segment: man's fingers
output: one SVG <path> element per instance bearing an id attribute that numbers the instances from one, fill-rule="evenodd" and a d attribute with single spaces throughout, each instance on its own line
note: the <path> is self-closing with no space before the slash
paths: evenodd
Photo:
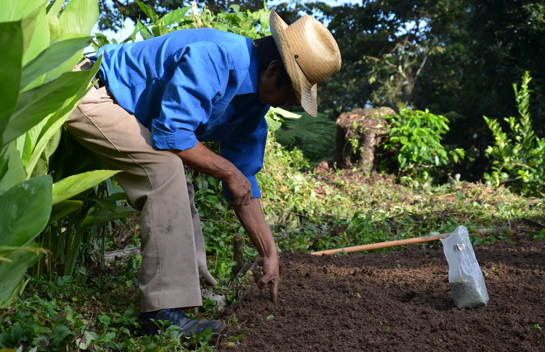
<path id="1" fill-rule="evenodd" d="M 277 302 L 277 295 L 278 291 L 279 279 L 277 276 L 273 276 L 270 280 L 268 284 L 269 286 L 271 298 L 272 303 L 276 304 Z"/>
<path id="2" fill-rule="evenodd" d="M 266 274 L 265 276 L 261 277 L 261 278 L 258 283 L 258 287 L 263 288 L 267 287 L 268 285 L 271 297 L 271 300 L 275 305 L 277 301 L 277 296 L 279 281 L 279 277 L 276 275 Z"/>

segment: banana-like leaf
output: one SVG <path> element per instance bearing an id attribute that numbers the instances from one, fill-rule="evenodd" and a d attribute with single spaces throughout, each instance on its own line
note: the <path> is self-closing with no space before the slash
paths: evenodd
<path id="1" fill-rule="evenodd" d="M 40 259 L 41 255 L 28 251 L 23 251 L 10 254 L 6 258 L 10 261 L 0 261 L 0 308 L 4 308 L 11 304 L 23 291 L 28 281 L 23 281 L 24 276 L 28 268 Z M 36 243 L 31 245 L 36 248 Z"/>
<path id="2" fill-rule="evenodd" d="M 64 9 L 59 17 L 59 22 L 61 26 L 62 33 L 71 33 L 90 34 L 91 30 L 98 20 L 99 14 L 98 2 L 95 0 L 71 0 Z"/>
<path id="3" fill-rule="evenodd" d="M 0 2 L 0 22 L 21 21 L 21 26 L 23 34 L 23 64 L 35 56 L 42 50 L 48 46 L 49 37 L 45 15 L 45 4 L 44 0 L 13 0 L 11 1 L 4 1 Z M 3 50 L 6 47 L 0 46 Z"/>
<path id="4" fill-rule="evenodd" d="M 84 35 L 70 33 L 65 40 L 56 40 L 33 60 L 24 67 L 22 74 L 22 81 L 21 86 L 24 87 L 34 81 L 35 79 L 51 70 L 60 66 L 80 50 L 86 47 L 92 37 Z"/>
<path id="5" fill-rule="evenodd" d="M 3 132 L 8 124 L 10 116 L 17 105 L 22 70 L 21 65 L 24 45 L 23 34 L 20 22 L 0 23 L 0 59 L 2 67 L 0 71 L 0 143 L 0 148 L 7 144 L 2 142 L 1 136 Z"/>
<path id="6" fill-rule="evenodd" d="M 25 92 L 20 95 L 15 109 L 11 115 L 10 119 L 2 134 L 3 143 L 6 144 L 23 134 L 50 114 L 61 108 L 67 99 L 75 95 L 78 91 L 87 81 L 87 72 L 70 72 L 62 75 L 57 79 L 38 87 Z"/>
<path id="7" fill-rule="evenodd" d="M 47 22 L 46 18 L 45 7 L 45 2 L 42 1 L 39 12 L 37 13 L 36 20 L 33 33 L 28 48 L 24 51 L 23 62 L 23 67 L 25 65 L 36 57 L 44 50 L 49 46 L 49 31 Z M 34 15 L 32 12 L 29 17 Z"/>
<path id="8" fill-rule="evenodd" d="M 49 166 L 50 158 L 55 151 L 59 145 L 62 133 L 60 129 L 58 129 L 54 136 L 49 140 L 40 156 L 40 157 L 33 170 L 30 178 L 41 176 L 49 173 Z"/>
<path id="9" fill-rule="evenodd" d="M 25 175 L 24 166 L 21 160 L 21 155 L 18 150 L 15 141 L 4 147 L 6 151 L 3 158 L 7 158 L 7 171 L 0 179 L 0 190 L 7 190 L 16 185 L 22 182 L 26 179 Z"/>
<path id="10" fill-rule="evenodd" d="M 51 177 L 47 175 L 29 180 L 21 183 L 11 188 L 0 196 L 0 234 L 2 234 L 0 245 L 5 246 L 27 246 L 45 227 L 48 221 L 50 215 L 52 203 L 51 188 L 52 190 L 52 181 Z"/>
<path id="11" fill-rule="evenodd" d="M 42 129 L 37 143 L 32 152 L 30 160 L 25 166 L 25 171 L 27 175 L 32 175 L 34 167 L 41 156 L 43 150 L 49 142 L 50 140 L 58 131 L 85 95 L 90 89 L 89 84 L 94 78 L 100 67 L 102 59 L 102 55 L 94 64 L 91 70 L 78 72 L 87 74 L 84 86 L 83 84 L 76 94 L 71 99 L 66 101 L 63 107 L 50 116 L 48 118 L 46 123 Z"/>
<path id="12" fill-rule="evenodd" d="M 14 261 L 6 257 L 9 255 L 13 253 L 20 252 L 31 252 L 37 254 L 43 253 L 47 253 L 47 250 L 43 249 L 44 248 L 30 247 L 22 247 L 4 246 L 0 246 L 0 261 L 12 262 Z"/>
<path id="13" fill-rule="evenodd" d="M 78 229 L 78 233 L 82 233 L 91 226 L 123 218 L 140 213 L 141 212 L 131 207 L 123 206 L 116 206 L 112 211 L 105 209 L 100 209 L 89 215 L 83 220 Z"/>
<path id="14" fill-rule="evenodd" d="M 35 9 L 39 6 L 44 4 L 44 0 L 11 0 L 9 1 L 2 1 L 0 4 L 0 22 L 5 22 L 16 21 L 26 17 Z"/>
<path id="15" fill-rule="evenodd" d="M 9 145 L 5 147 L 0 149 L 0 182 L 8 172 L 8 170 L 9 154 L 8 153 Z"/>
<path id="16" fill-rule="evenodd" d="M 53 205 L 48 225 L 67 216 L 73 212 L 79 210 L 83 205 L 83 201 L 75 200 L 66 200 L 54 205 Z"/>
<path id="17" fill-rule="evenodd" d="M 64 0 L 54 0 L 47 6 L 46 10 L 47 14 L 47 18 L 54 17 L 56 18 L 58 16 L 59 12 L 61 9 L 64 2 Z"/>
<path id="18" fill-rule="evenodd" d="M 65 62 L 59 65 L 55 68 L 46 73 L 44 80 L 46 82 L 53 80 L 57 78 L 61 75 L 66 72 L 71 72 L 76 65 L 82 57 L 83 51 L 83 47 L 77 51 L 75 51 L 71 57 L 67 58 Z M 51 43 L 51 45 L 73 39 L 74 38 L 79 38 L 87 36 L 89 38 L 93 38 L 86 35 L 88 34 L 68 33 L 64 33 L 57 36 Z"/>
<path id="19" fill-rule="evenodd" d="M 53 199 L 53 205 L 57 204 L 74 196 L 94 186 L 112 176 L 120 172 L 121 171 L 101 170 L 93 171 L 68 177 L 54 184 L 52 189 Z"/>
<path id="20" fill-rule="evenodd" d="M 37 18 L 41 11 L 42 6 L 38 6 L 35 10 L 31 12 L 28 16 L 22 19 L 21 23 L 23 34 L 24 40 L 24 44 L 23 55 L 28 49 L 36 28 Z"/>

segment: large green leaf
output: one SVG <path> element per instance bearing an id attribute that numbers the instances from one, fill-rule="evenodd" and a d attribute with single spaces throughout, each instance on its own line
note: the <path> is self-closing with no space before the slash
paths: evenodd
<path id="1" fill-rule="evenodd" d="M 0 241 L 0 246 L 26 246 L 43 230 L 47 223 L 50 215 L 52 203 L 51 188 L 52 190 L 52 180 L 50 176 L 46 175 L 23 182 L 11 188 L 0 196 L 0 234 L 2 234 Z"/>
<path id="2" fill-rule="evenodd" d="M 86 47 L 92 37 L 79 34 L 71 34 L 70 32 L 64 40 L 57 40 L 24 67 L 22 74 L 22 81 L 21 86 L 24 87 L 29 84 L 41 75 L 46 73 L 53 69 L 58 67 L 73 56 L 80 50 Z"/>
<path id="3" fill-rule="evenodd" d="M 35 10 L 31 12 L 28 16 L 21 20 L 21 25 L 23 33 L 24 40 L 24 44 L 23 55 L 27 51 L 33 38 L 36 27 L 37 22 L 37 18 L 41 11 L 42 6 L 38 6 Z"/>
<path id="4" fill-rule="evenodd" d="M 76 65 L 82 58 L 83 48 L 82 48 L 75 52 L 74 52 L 72 56 L 67 58 L 64 63 L 63 63 L 46 73 L 44 81 L 47 82 L 53 80 L 57 78 L 62 74 L 66 72 L 71 72 Z M 74 38 L 80 38 L 84 37 L 91 38 L 85 34 L 73 33 L 64 33 L 56 37 L 51 43 L 51 45 L 73 39 Z"/>
<path id="5" fill-rule="evenodd" d="M 11 0 L 7 1 L 0 1 L 0 22 L 16 21 L 26 17 L 35 9 L 39 6 L 44 4 L 44 0 Z"/>
<path id="6" fill-rule="evenodd" d="M 113 210 L 104 209 L 100 209 L 89 215 L 83 220 L 78 229 L 78 233 L 82 233 L 91 226 L 100 224 L 104 223 L 118 219 L 127 217 L 131 215 L 139 214 L 141 212 L 131 207 L 121 206 L 116 206 Z"/>
<path id="7" fill-rule="evenodd" d="M 53 223 L 58 220 L 62 219 L 83 206 L 83 201 L 77 200 L 66 200 L 54 205 L 53 205 L 49 221 L 49 224 Z"/>
<path id="8" fill-rule="evenodd" d="M 90 188 L 120 172 L 121 171 L 101 170 L 93 171 L 68 177 L 54 184 L 52 189 L 53 199 L 53 205 L 57 204 L 74 196 Z"/>
<path id="9" fill-rule="evenodd" d="M 0 179 L 0 190 L 7 190 L 16 185 L 26 180 L 24 166 L 21 160 L 21 155 L 18 149 L 17 149 L 15 141 L 6 146 L 5 147 L 7 150 L 3 157 L 3 158 L 7 158 L 7 171 Z"/>
<path id="10" fill-rule="evenodd" d="M 5 257 L 13 253 L 20 252 L 31 252 L 36 254 L 45 253 L 47 251 L 42 248 L 38 248 L 34 246 L 24 247 L 2 246 L 0 246 L 0 261 L 12 262 L 11 261 L 11 260 Z"/>
<path id="11" fill-rule="evenodd" d="M 40 156 L 40 157 L 33 170 L 29 178 L 41 176 L 49 173 L 50 158 L 55 151 L 59 145 L 61 138 L 62 132 L 61 134 L 61 129 L 58 129 L 54 136 L 49 140 Z"/>
<path id="12" fill-rule="evenodd" d="M 17 105 L 11 116 L 8 124 L 4 129 L 2 137 L 4 145 L 15 139 L 40 122 L 50 114 L 61 108 L 67 99 L 75 95 L 81 87 L 86 83 L 88 74 L 85 72 L 70 72 L 62 75 L 57 79 L 38 87 L 25 92 L 20 95 Z"/>
<path id="13" fill-rule="evenodd" d="M 0 308 L 5 308 L 21 294 L 25 287 L 27 282 L 23 281 L 24 276 L 28 268 L 32 266 L 42 255 L 27 251 L 23 251 L 10 254 L 6 257 L 11 261 L 9 262 L 4 261 L 0 262 Z M 33 244 L 34 248 L 37 245 Z"/>
<path id="14" fill-rule="evenodd" d="M 36 22 L 34 26 L 34 30 L 28 48 L 24 51 L 23 62 L 23 66 L 25 65 L 36 57 L 44 50 L 49 46 L 49 31 L 47 22 L 46 17 L 44 2 L 41 3 L 40 9 L 36 17 Z M 32 12 L 29 17 L 34 15 Z"/>
<path id="15" fill-rule="evenodd" d="M 85 95 L 90 89 L 89 84 L 94 78 L 100 67 L 102 59 L 102 55 L 94 64 L 91 70 L 79 72 L 82 73 L 86 73 L 87 75 L 85 82 L 80 88 L 74 97 L 66 101 L 63 107 L 50 116 L 48 118 L 46 123 L 42 129 L 38 141 L 33 149 L 30 161 L 25 166 L 26 175 L 31 175 L 36 164 L 41 156 L 43 150 L 49 142 L 50 140 L 58 131 Z"/>
<path id="16" fill-rule="evenodd" d="M 59 17 L 59 22 L 61 26 L 62 33 L 71 33 L 90 34 L 91 30 L 98 20 L 99 14 L 98 2 L 95 0 L 71 0 Z"/>
<path id="17" fill-rule="evenodd" d="M 1 66 L 0 67 L 0 148 L 8 143 L 2 143 L 1 135 L 8 124 L 10 116 L 17 105 L 22 69 L 21 65 L 23 53 L 23 34 L 20 22 L 10 22 L 8 23 L 0 23 L 0 59 Z"/>
<path id="18" fill-rule="evenodd" d="M 0 149 L 0 181 L 2 180 L 7 173 L 8 170 L 9 154 L 8 155 L 9 146 L 5 146 L 5 147 Z"/>

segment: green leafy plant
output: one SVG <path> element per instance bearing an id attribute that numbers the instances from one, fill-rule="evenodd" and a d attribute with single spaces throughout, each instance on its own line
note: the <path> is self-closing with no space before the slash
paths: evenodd
<path id="1" fill-rule="evenodd" d="M 519 114 L 519 118 L 511 117 L 503 119 L 509 124 L 510 133 L 505 133 L 497 120 L 483 116 L 495 139 L 495 144 L 486 149 L 487 156 L 493 159 L 492 174 L 485 173 L 484 178 L 489 184 L 497 187 L 503 183 L 507 183 L 516 191 L 526 195 L 537 195 L 544 196 L 543 190 L 545 179 L 545 140 L 536 136 L 533 130 L 529 109 L 531 91 L 528 86 L 531 78 L 527 70 L 522 77 L 522 84 L 519 91 L 516 84 L 513 85 Z"/>
<path id="2" fill-rule="evenodd" d="M 149 28 L 145 26 L 139 21 L 135 30 L 139 31 L 144 39 L 163 35 L 178 29 L 195 28 L 212 28 L 230 32 L 248 37 L 252 39 L 260 38 L 270 34 L 269 27 L 269 17 L 270 13 L 265 4 L 263 9 L 254 12 L 248 11 L 240 11 L 240 6 L 236 5 L 229 6 L 233 10 L 228 12 L 222 11 L 216 15 L 205 7 L 199 14 L 196 8 L 194 8 L 192 14 L 187 14 L 191 7 L 187 7 L 173 11 L 160 18 L 151 7 L 137 0 L 136 3 L 149 18 L 153 24 Z"/>
<path id="3" fill-rule="evenodd" d="M 448 120 L 444 117 L 440 115 L 434 115 L 427 110 L 423 111 L 418 110 L 414 111 L 407 109 L 402 109 L 398 115 L 389 116 L 392 126 L 389 132 L 389 139 L 384 148 L 394 150 L 397 155 L 398 164 L 397 181 L 405 182 L 416 180 L 423 184 L 429 179 L 430 171 L 442 165 L 446 165 L 449 161 L 449 155 L 456 162 L 465 155 L 462 149 L 456 149 L 448 153 L 441 144 L 442 135 L 446 133 L 449 129 L 447 124 Z"/>
<path id="4" fill-rule="evenodd" d="M 88 34 L 98 18 L 98 6 L 96 0 L 72 0 L 58 16 L 63 0 L 56 0 L 47 6 L 44 1 L 25 0 L 17 2 L 3 2 L 0 8 L 0 44 L 3 48 L 0 55 L 3 68 L 0 72 L 0 208 L 4 209 L 0 244 L 3 259 L 0 263 L 0 307 L 8 306 L 24 287 L 23 275 L 40 257 L 36 253 L 45 253 L 44 249 L 38 249 L 34 240 L 45 228 L 47 232 L 51 223 L 77 209 L 81 204 L 77 202 L 65 203 L 52 210 L 52 205 L 65 201 L 111 176 L 113 172 L 101 170 L 92 174 L 82 174 L 53 184 L 51 175 L 46 176 L 49 170 L 49 159 L 57 148 L 61 137 L 61 126 L 90 88 L 90 84 L 100 66 L 100 58 L 91 71 L 72 73 L 72 69 L 81 57 L 81 53 L 91 38 Z M 96 216 L 83 225 L 90 226 L 96 222 Z M 71 256 L 74 251 L 74 247 L 67 247 Z"/>

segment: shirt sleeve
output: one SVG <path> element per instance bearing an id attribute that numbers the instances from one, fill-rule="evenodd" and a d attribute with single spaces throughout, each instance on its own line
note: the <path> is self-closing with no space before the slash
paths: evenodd
<path id="1" fill-rule="evenodd" d="M 184 48 L 180 60 L 176 65 L 172 77 L 166 86 L 161 103 L 161 111 L 159 117 L 152 122 L 152 145 L 159 149 L 168 149 L 185 150 L 193 147 L 198 143 L 194 132 L 201 123 L 205 123 L 211 115 L 214 103 L 221 99 L 225 93 L 229 79 L 229 73 L 233 66 L 230 54 L 215 43 L 206 42 L 189 45 Z"/>
<path id="2" fill-rule="evenodd" d="M 221 143 L 221 155 L 225 158 L 233 163 L 248 179 L 252 185 L 252 198 L 257 198 L 261 197 L 260 189 L 255 175 L 262 169 L 268 129 L 266 120 L 264 117 L 270 106 L 266 106 L 264 109 L 256 111 L 254 114 L 259 114 L 262 118 L 256 119 L 257 123 L 247 125 L 243 128 L 237 129 L 230 134 L 226 142 Z M 233 197 L 223 183 L 223 190 L 225 198 L 229 199 L 233 199 Z"/>

